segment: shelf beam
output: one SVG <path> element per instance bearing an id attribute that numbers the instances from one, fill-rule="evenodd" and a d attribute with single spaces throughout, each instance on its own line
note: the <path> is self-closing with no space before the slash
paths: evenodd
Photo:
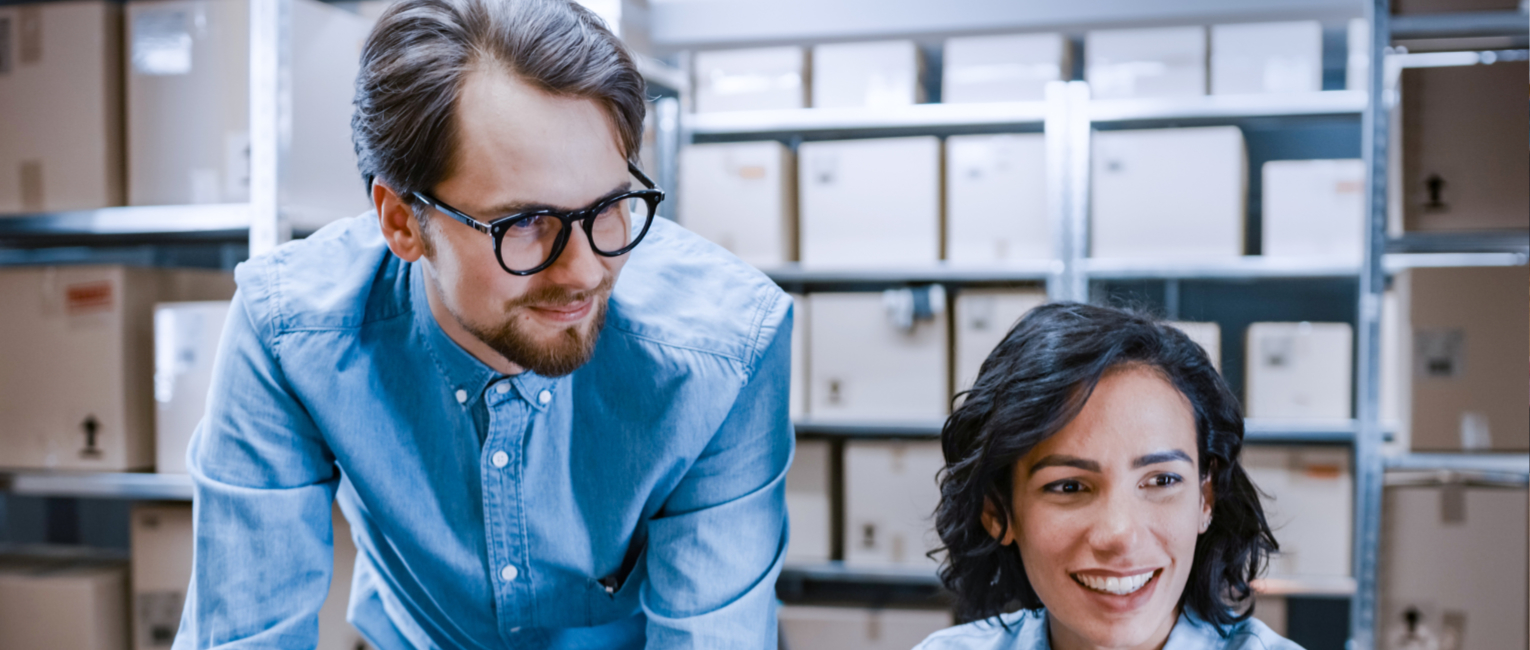
<path id="1" fill-rule="evenodd" d="M 923 104 L 879 109 L 859 108 L 817 108 L 782 110 L 694 113 L 686 115 L 687 127 L 695 136 L 730 136 L 777 133 L 808 134 L 822 132 L 842 132 L 975 127 L 1041 125 L 1046 115 L 1046 102 L 997 102 L 966 104 Z"/>
<path id="2" fill-rule="evenodd" d="M 190 501 L 194 495 L 190 475 L 146 473 L 110 473 L 67 471 L 14 470 L 0 472 L 0 491 L 27 496 Z"/>

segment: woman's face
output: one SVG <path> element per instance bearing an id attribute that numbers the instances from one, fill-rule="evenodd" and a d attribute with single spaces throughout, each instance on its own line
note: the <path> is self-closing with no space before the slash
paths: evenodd
<path id="1" fill-rule="evenodd" d="M 1178 616 L 1177 606 L 1191 569 L 1197 536 L 1210 519 L 1212 498 L 1209 482 L 1199 482 L 1197 440 L 1193 411 L 1187 399 L 1152 367 L 1125 365 L 1106 373 L 1078 416 L 1062 430 L 1033 449 L 1015 465 L 1011 530 L 1004 540 L 1017 542 L 1029 580 L 1048 612 L 1053 646 L 1061 650 L 1085 648 L 1158 648 L 1164 643 Z M 984 517 L 991 533 L 998 531 L 991 517 Z"/>

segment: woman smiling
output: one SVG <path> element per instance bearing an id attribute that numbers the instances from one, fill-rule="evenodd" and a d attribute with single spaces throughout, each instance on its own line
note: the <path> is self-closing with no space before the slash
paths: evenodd
<path id="1" fill-rule="evenodd" d="M 1255 489 L 1238 462 L 1243 439 L 1243 420 L 1238 403 L 1201 348 L 1173 327 L 1127 311 L 1061 302 L 1040 307 L 1021 320 L 983 364 L 974 387 L 943 426 L 945 464 L 936 524 L 948 557 L 940 576 L 958 600 L 958 614 L 974 622 L 935 633 L 918 647 L 925 650 L 1156 649 L 1300 650 L 1252 617 L 1252 581 L 1277 545 L 1264 518 Z"/>

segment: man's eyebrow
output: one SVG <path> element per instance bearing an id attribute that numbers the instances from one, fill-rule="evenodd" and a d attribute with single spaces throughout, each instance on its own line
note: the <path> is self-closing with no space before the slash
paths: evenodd
<path id="1" fill-rule="evenodd" d="M 1140 457 L 1134 460 L 1132 465 L 1133 469 L 1141 468 L 1151 465 L 1179 460 L 1194 464 L 1188 453 L 1178 449 L 1163 451 L 1148 454 Z"/>
<path id="2" fill-rule="evenodd" d="M 1042 458 L 1029 468 L 1028 474 L 1033 475 L 1042 468 L 1057 466 L 1072 467 L 1097 473 L 1101 471 L 1099 462 L 1071 456 L 1054 454 Z"/>
<path id="3" fill-rule="evenodd" d="M 520 201 L 493 206 L 486 211 L 492 220 L 521 213 L 544 210 L 562 212 L 571 212 L 587 208 L 630 190 L 632 184 L 630 180 L 617 186 L 589 204 L 575 208 L 553 205 L 544 203 Z"/>

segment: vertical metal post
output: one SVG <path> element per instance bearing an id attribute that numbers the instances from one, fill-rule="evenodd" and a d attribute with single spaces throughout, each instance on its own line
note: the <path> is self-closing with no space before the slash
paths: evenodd
<path id="1" fill-rule="evenodd" d="M 266 253 L 292 238 L 291 226 L 281 213 L 282 166 L 289 148 L 291 136 L 292 0 L 249 0 L 250 16 L 249 120 L 250 124 L 250 210 L 249 253 L 251 257 Z"/>
<path id="2" fill-rule="evenodd" d="M 1075 300 L 1069 291 L 1071 275 L 1074 266 L 1069 256 L 1070 226 L 1068 203 L 1069 199 L 1068 158 L 1069 154 L 1068 125 L 1069 114 L 1067 81 L 1052 81 L 1045 88 L 1046 111 L 1043 125 L 1046 157 L 1045 178 L 1046 203 L 1054 257 L 1052 269 L 1048 276 L 1047 289 L 1049 300 Z"/>
<path id="3" fill-rule="evenodd" d="M 1067 138 L 1068 142 L 1068 238 L 1065 262 L 1069 267 L 1067 291 L 1070 299 L 1082 302 L 1089 300 L 1089 279 L 1085 265 L 1088 255 L 1092 148 L 1091 144 L 1092 126 L 1090 111 L 1090 85 L 1084 81 L 1070 81 L 1067 86 L 1068 110 Z"/>
<path id="4" fill-rule="evenodd" d="M 678 197 L 679 164 L 678 159 L 681 144 L 680 113 L 681 101 L 675 97 L 663 97 L 655 103 L 656 118 L 655 123 L 658 160 L 655 180 L 662 189 L 672 197 Z M 679 201 L 670 201 L 668 210 L 672 218 L 678 217 L 674 210 Z"/>
<path id="5" fill-rule="evenodd" d="M 1388 160 L 1390 106 L 1383 98 L 1385 57 L 1390 44 L 1389 0 L 1371 0 L 1366 6 L 1366 18 L 1370 26 L 1368 102 L 1362 120 L 1363 154 L 1367 170 L 1365 258 L 1361 271 L 1358 303 L 1357 432 L 1354 445 L 1355 487 L 1353 568 L 1356 586 L 1351 609 L 1351 635 L 1349 650 L 1372 650 L 1376 647 L 1378 595 L 1377 572 L 1383 490 L 1382 435 L 1379 408 L 1380 382 L 1380 320 L 1385 280 L 1383 260 L 1386 245 Z"/>

